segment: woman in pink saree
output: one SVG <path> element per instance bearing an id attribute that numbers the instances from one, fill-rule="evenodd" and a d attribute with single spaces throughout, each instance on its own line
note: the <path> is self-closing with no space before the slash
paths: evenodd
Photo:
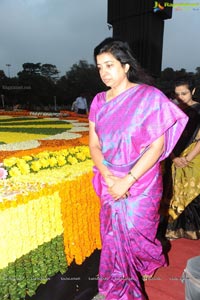
<path id="1" fill-rule="evenodd" d="M 187 122 L 187 117 L 177 106 L 167 99 L 163 93 L 157 89 L 144 83 L 144 74 L 134 58 L 129 47 L 126 43 L 108 38 L 96 47 L 94 51 L 95 60 L 102 80 L 110 89 L 108 91 L 99 93 L 95 96 L 91 105 L 89 116 L 90 124 L 90 152 L 95 165 L 93 182 L 94 188 L 101 201 L 101 208 L 100 215 L 102 246 L 99 273 L 98 288 L 103 300 L 142 300 L 147 299 L 143 288 L 142 279 L 152 277 L 156 269 L 167 264 L 162 251 L 162 247 L 156 236 L 159 219 L 159 207 L 162 194 L 162 178 L 160 162 L 168 156 L 179 138 Z"/>

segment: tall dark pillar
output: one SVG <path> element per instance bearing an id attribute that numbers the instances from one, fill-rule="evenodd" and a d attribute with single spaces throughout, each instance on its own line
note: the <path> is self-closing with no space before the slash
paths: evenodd
<path id="1" fill-rule="evenodd" d="M 159 76 L 161 71 L 163 42 L 164 24 L 164 20 L 172 17 L 172 8 L 173 0 L 164 1 L 142 0 L 108 0 L 108 23 L 112 25 L 113 29 L 113 38 L 120 38 L 127 41 L 131 47 L 137 59 L 140 63 L 148 72 L 154 76 Z"/>

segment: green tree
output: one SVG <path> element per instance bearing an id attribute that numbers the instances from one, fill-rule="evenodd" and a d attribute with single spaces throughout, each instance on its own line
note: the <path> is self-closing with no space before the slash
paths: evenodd
<path id="1" fill-rule="evenodd" d="M 195 76 L 195 78 L 196 86 L 200 86 L 200 67 L 198 67 L 194 70 L 196 70 L 196 72 L 194 76 Z"/>
<path id="2" fill-rule="evenodd" d="M 22 65 L 23 69 L 22 71 L 18 73 L 18 76 L 22 76 L 24 74 L 35 75 L 39 75 L 41 72 L 41 63 L 31 63 L 27 62 L 29 63 L 25 63 Z"/>
<path id="3" fill-rule="evenodd" d="M 40 67 L 41 75 L 43 76 L 53 80 L 54 81 L 58 79 L 58 77 L 59 71 L 58 71 L 56 66 L 51 64 L 42 64 L 41 69 Z"/>
<path id="4" fill-rule="evenodd" d="M 169 66 L 169 68 L 165 68 L 161 73 L 159 78 L 156 79 L 156 86 L 165 93 L 171 93 L 169 92 L 173 90 L 173 85 L 175 77 L 175 72 L 172 67 L 171 69 Z"/>
<path id="5" fill-rule="evenodd" d="M 56 67 L 52 65 L 47 66 L 43 68 L 43 72 L 44 70 L 43 76 L 42 73 L 42 67 L 41 63 L 26 63 L 22 65 L 23 69 L 22 71 L 18 73 L 19 86 L 20 85 L 25 87 L 29 87 L 29 89 L 23 89 L 21 92 L 21 96 L 24 100 L 25 101 L 29 103 L 29 107 L 33 107 L 35 105 L 40 105 L 41 106 L 51 104 L 53 103 L 53 98 L 55 94 L 55 84 L 51 77 L 53 72 L 55 74 Z M 47 72 L 48 69 L 51 69 L 51 72 Z M 44 76 L 44 73 L 45 73 L 46 76 Z"/>
<path id="6" fill-rule="evenodd" d="M 170 80 L 168 81 L 174 80 L 175 76 L 175 72 L 174 72 L 173 68 L 172 68 L 168 67 L 170 68 L 165 68 L 161 73 L 161 79 L 165 81 L 167 81 Z"/>
<path id="7" fill-rule="evenodd" d="M 186 69 L 182 68 L 179 70 L 175 71 L 175 78 L 179 78 L 186 77 L 188 76 L 188 72 L 187 74 Z"/>
<path id="8" fill-rule="evenodd" d="M 1 80 L 6 78 L 6 76 L 3 70 L 0 70 L 0 82 Z"/>
<path id="9" fill-rule="evenodd" d="M 87 95 L 88 100 L 90 101 L 93 96 L 97 93 L 105 89 L 105 87 L 100 78 L 96 68 L 93 64 L 88 64 L 88 62 L 84 60 L 80 60 L 78 64 L 73 64 L 71 68 L 67 73 L 66 71 L 66 76 L 61 77 L 58 81 L 57 84 L 58 90 L 62 90 L 65 94 L 65 98 L 67 102 L 68 103 L 72 103 L 76 97 L 80 95 L 80 93 L 84 91 Z"/>

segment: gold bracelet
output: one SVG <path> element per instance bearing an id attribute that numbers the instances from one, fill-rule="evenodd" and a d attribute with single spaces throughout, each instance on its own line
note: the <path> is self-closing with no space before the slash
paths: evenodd
<path id="1" fill-rule="evenodd" d="M 138 179 L 133 175 L 131 171 L 130 172 L 129 170 L 128 175 L 132 176 L 132 178 L 136 181 L 138 181 Z"/>

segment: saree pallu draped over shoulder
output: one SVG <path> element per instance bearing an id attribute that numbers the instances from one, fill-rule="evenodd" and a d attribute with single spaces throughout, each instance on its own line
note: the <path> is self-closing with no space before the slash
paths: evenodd
<path id="1" fill-rule="evenodd" d="M 98 136 L 106 165 L 114 175 L 124 177 L 133 166 L 143 151 L 147 150 L 149 145 L 163 134 L 165 138 L 165 151 L 155 165 L 139 179 L 130 189 L 130 194 L 128 198 L 115 201 L 108 192 L 106 184 L 98 169 L 94 166 L 94 175 L 93 182 L 94 188 L 101 200 L 101 209 L 100 214 L 102 247 L 99 271 L 99 292 L 104 295 L 106 300 L 142 300 L 146 299 L 141 283 L 141 275 L 151 275 L 158 268 L 167 264 L 160 243 L 156 238 L 159 216 L 158 212 L 162 193 L 162 176 L 159 162 L 169 155 L 181 134 L 187 122 L 187 116 L 175 105 L 168 100 L 162 92 L 153 87 L 142 84 L 129 89 L 107 103 L 105 92 L 97 94 L 92 103 L 89 116 L 90 121 L 95 122 L 95 129 Z"/>

